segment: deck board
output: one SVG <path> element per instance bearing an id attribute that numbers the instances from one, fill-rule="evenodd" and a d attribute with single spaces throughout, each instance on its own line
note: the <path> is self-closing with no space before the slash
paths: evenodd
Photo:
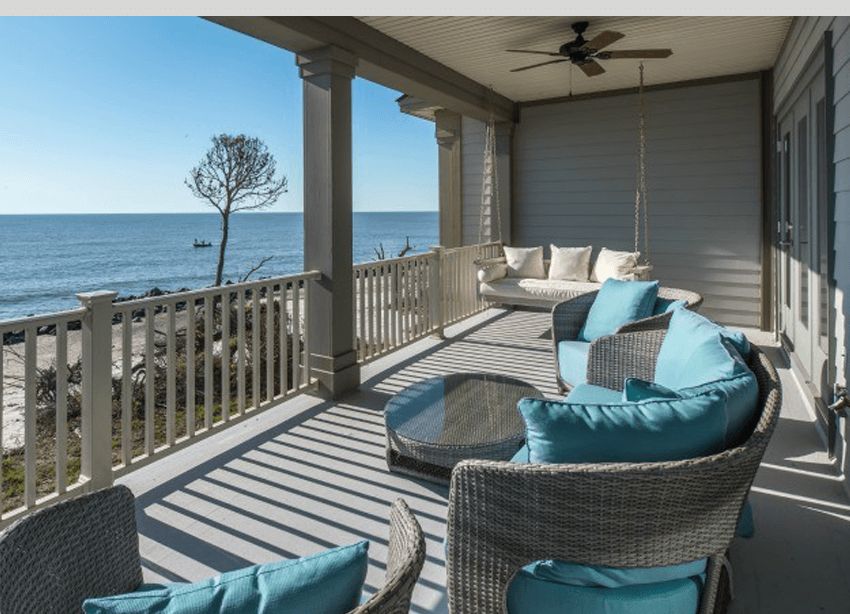
<path id="1" fill-rule="evenodd" d="M 382 409 L 392 394 L 423 378 L 459 371 L 488 371 L 514 376 L 533 384 L 547 396 L 556 397 L 547 313 L 492 310 L 448 329 L 446 340 L 425 339 L 363 366 L 361 390 L 335 404 L 306 393 L 120 479 L 137 494 L 140 541 L 147 582 L 192 581 L 251 564 L 301 556 L 364 539 L 371 543 L 366 591 L 381 587 L 386 566 L 389 505 L 395 498 L 404 497 L 420 521 L 426 536 L 427 558 L 414 598 L 412 612 L 447 612 L 443 548 L 447 493 L 446 487 L 386 471 Z M 839 612 L 850 599 L 844 578 L 850 565 L 845 545 L 850 537 L 850 508 L 788 370 L 782 370 L 786 401 L 782 420 L 754 489 L 757 538 L 736 543 L 733 549 L 737 593 L 732 612 Z"/>

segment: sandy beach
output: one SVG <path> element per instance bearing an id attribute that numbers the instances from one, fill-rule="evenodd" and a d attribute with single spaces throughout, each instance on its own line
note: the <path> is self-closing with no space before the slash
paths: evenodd
<path id="1" fill-rule="evenodd" d="M 23 446 L 24 417 L 24 343 L 2 346 L 3 363 L 2 422 L 2 447 L 7 450 Z M 37 364 L 39 368 L 45 368 L 56 363 L 56 336 L 44 334 L 37 337 Z M 132 323 L 132 347 L 133 361 L 143 359 L 145 347 L 145 320 Z M 112 346 L 113 374 L 120 375 L 122 348 L 122 325 L 113 325 Z M 70 365 L 79 358 L 81 351 L 81 330 L 68 331 L 67 338 L 68 362 Z M 155 329 L 164 332 L 167 326 L 167 313 L 161 313 L 155 317 Z M 185 329 L 186 317 L 185 312 L 177 312 L 176 317 L 177 331 Z"/>

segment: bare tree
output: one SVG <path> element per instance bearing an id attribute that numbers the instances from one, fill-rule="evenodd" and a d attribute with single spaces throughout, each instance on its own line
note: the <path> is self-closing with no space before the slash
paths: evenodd
<path id="1" fill-rule="evenodd" d="M 286 190 L 288 182 L 286 176 L 276 176 L 276 161 L 262 140 L 242 134 L 236 135 L 220 134 L 212 137 L 212 145 L 198 165 L 192 169 L 185 183 L 196 197 L 205 200 L 221 214 L 221 239 L 215 279 L 215 286 L 221 285 L 229 230 L 230 215 L 239 211 L 259 210 L 271 207 Z"/>

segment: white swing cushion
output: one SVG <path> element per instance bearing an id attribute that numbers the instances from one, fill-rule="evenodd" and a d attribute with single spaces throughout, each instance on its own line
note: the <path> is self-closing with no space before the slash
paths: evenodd
<path id="1" fill-rule="evenodd" d="M 603 247 L 596 259 L 590 279 L 603 284 L 607 279 L 612 278 L 622 280 L 630 280 L 638 278 L 637 271 L 640 252 L 630 252 L 610 250 Z"/>
<path id="2" fill-rule="evenodd" d="M 530 279 L 542 279 L 546 278 L 543 253 L 543 247 L 541 246 L 530 248 L 520 248 L 504 246 L 503 248 L 506 259 L 507 271 L 507 277 Z"/>
<path id="3" fill-rule="evenodd" d="M 553 280 L 576 281 L 588 281 L 589 277 L 592 246 L 580 247 L 558 247 L 550 244 L 551 254 L 551 260 L 547 279 Z"/>

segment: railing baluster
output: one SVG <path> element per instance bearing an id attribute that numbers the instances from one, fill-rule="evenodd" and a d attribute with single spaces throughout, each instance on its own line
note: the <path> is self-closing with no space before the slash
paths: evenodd
<path id="1" fill-rule="evenodd" d="M 365 281 L 366 271 L 365 267 L 361 267 L 358 271 L 357 282 L 357 306 L 359 318 L 358 341 L 358 350 L 361 360 L 365 360 L 368 356 L 368 339 L 366 329 L 366 308 Z"/>
<path id="2" fill-rule="evenodd" d="M 214 382 L 214 356 L 213 351 L 214 333 L 213 329 L 214 309 L 214 297 L 207 295 L 204 299 L 204 383 L 204 425 L 206 429 L 211 429 L 213 422 Z"/>
<path id="3" fill-rule="evenodd" d="M 4 485 L 3 465 L 2 460 L 4 456 L 3 434 L 4 412 L 4 346 L 3 341 L 4 331 L 0 329 L 0 517 L 2 517 L 2 511 L 5 505 L 4 500 L 4 492 L 3 483 Z"/>
<path id="4" fill-rule="evenodd" d="M 389 328 L 386 323 L 390 316 L 387 312 L 387 268 L 382 264 L 378 270 L 379 272 L 378 279 L 380 279 L 380 292 L 378 295 L 378 316 L 382 324 L 378 327 L 381 335 L 381 351 L 385 352 L 390 349 L 390 343 L 388 338 Z"/>
<path id="5" fill-rule="evenodd" d="M 170 446 L 174 444 L 176 437 L 176 326 L 176 302 L 167 305 L 166 363 L 166 443 Z"/>
<path id="6" fill-rule="evenodd" d="M 302 312 L 304 322 L 303 331 L 303 353 L 304 377 L 303 381 L 305 385 L 311 384 L 311 376 L 310 339 L 308 323 L 310 304 L 310 284 L 305 282 L 303 292 L 303 300 L 304 304 Z"/>
<path id="7" fill-rule="evenodd" d="M 132 405 L 133 401 L 132 394 L 132 310 L 122 311 L 122 355 L 121 378 L 121 457 L 123 464 L 129 466 L 132 462 Z"/>
<path id="8" fill-rule="evenodd" d="M 223 421 L 228 421 L 230 414 L 231 371 L 230 367 L 231 363 L 231 354 L 230 350 L 231 336 L 231 294 L 228 289 L 221 295 L 221 350 L 220 354 L 221 372 L 221 384 L 220 399 L 222 418 Z M 213 423 L 213 419 L 212 412 L 210 412 L 210 427 Z"/>
<path id="9" fill-rule="evenodd" d="M 56 330 L 56 392 L 55 441 L 55 484 L 57 494 L 64 494 L 67 489 L 67 426 L 68 372 L 67 347 L 67 322 L 63 320 L 57 323 Z"/>
<path id="10" fill-rule="evenodd" d="M 288 323 L 288 311 L 287 307 L 288 293 L 287 283 L 283 282 L 280 286 L 279 326 L 280 346 L 280 369 L 281 395 L 284 396 L 288 393 L 289 387 L 289 372 Z"/>
<path id="11" fill-rule="evenodd" d="M 251 320 L 251 335 L 252 339 L 251 354 L 252 394 L 252 405 L 254 408 L 259 407 L 261 400 L 261 356 L 260 339 L 262 320 L 259 286 L 251 289 L 252 297 Z"/>
<path id="12" fill-rule="evenodd" d="M 301 386 L 301 332 L 300 311 L 301 307 L 300 302 L 300 282 L 296 280 L 293 285 L 292 330 L 292 382 L 294 390 L 298 390 Z"/>
<path id="13" fill-rule="evenodd" d="M 244 289 L 240 289 L 237 294 L 237 408 L 239 415 L 244 414 L 246 401 L 246 358 L 245 335 L 246 320 L 245 307 L 245 293 Z"/>
<path id="14" fill-rule="evenodd" d="M 150 456 L 154 454 L 155 447 L 154 432 L 155 391 L 154 338 L 154 323 L 156 310 L 155 305 L 149 305 L 145 310 L 145 414 L 144 418 L 145 428 L 144 438 L 145 444 L 145 453 Z"/>
<path id="15" fill-rule="evenodd" d="M 33 507 L 37 498 L 37 470 L 36 465 L 38 453 L 37 446 L 37 414 L 36 397 L 37 343 L 37 328 L 28 326 L 25 331 L 24 386 L 24 498 L 26 507 Z"/>
<path id="16" fill-rule="evenodd" d="M 375 279 L 374 270 L 370 267 L 366 269 L 366 288 L 368 305 L 366 315 L 368 331 L 366 335 L 367 340 L 368 356 L 373 357 L 376 352 L 376 345 L 374 309 L 374 291 Z"/>
<path id="17" fill-rule="evenodd" d="M 186 339 L 185 337 L 186 367 L 185 373 L 186 381 L 186 397 L 185 404 L 186 434 L 189 438 L 194 437 L 195 433 L 196 409 L 196 401 L 195 388 L 196 384 L 195 365 L 196 352 L 195 347 L 196 326 L 195 313 L 195 298 L 193 297 L 186 300 Z"/>
<path id="18" fill-rule="evenodd" d="M 265 332 L 266 354 L 266 400 L 270 402 L 274 399 L 274 356 L 275 358 L 274 347 L 275 332 L 274 325 L 274 297 L 273 286 L 270 285 L 265 287 L 265 302 L 266 324 Z"/>

